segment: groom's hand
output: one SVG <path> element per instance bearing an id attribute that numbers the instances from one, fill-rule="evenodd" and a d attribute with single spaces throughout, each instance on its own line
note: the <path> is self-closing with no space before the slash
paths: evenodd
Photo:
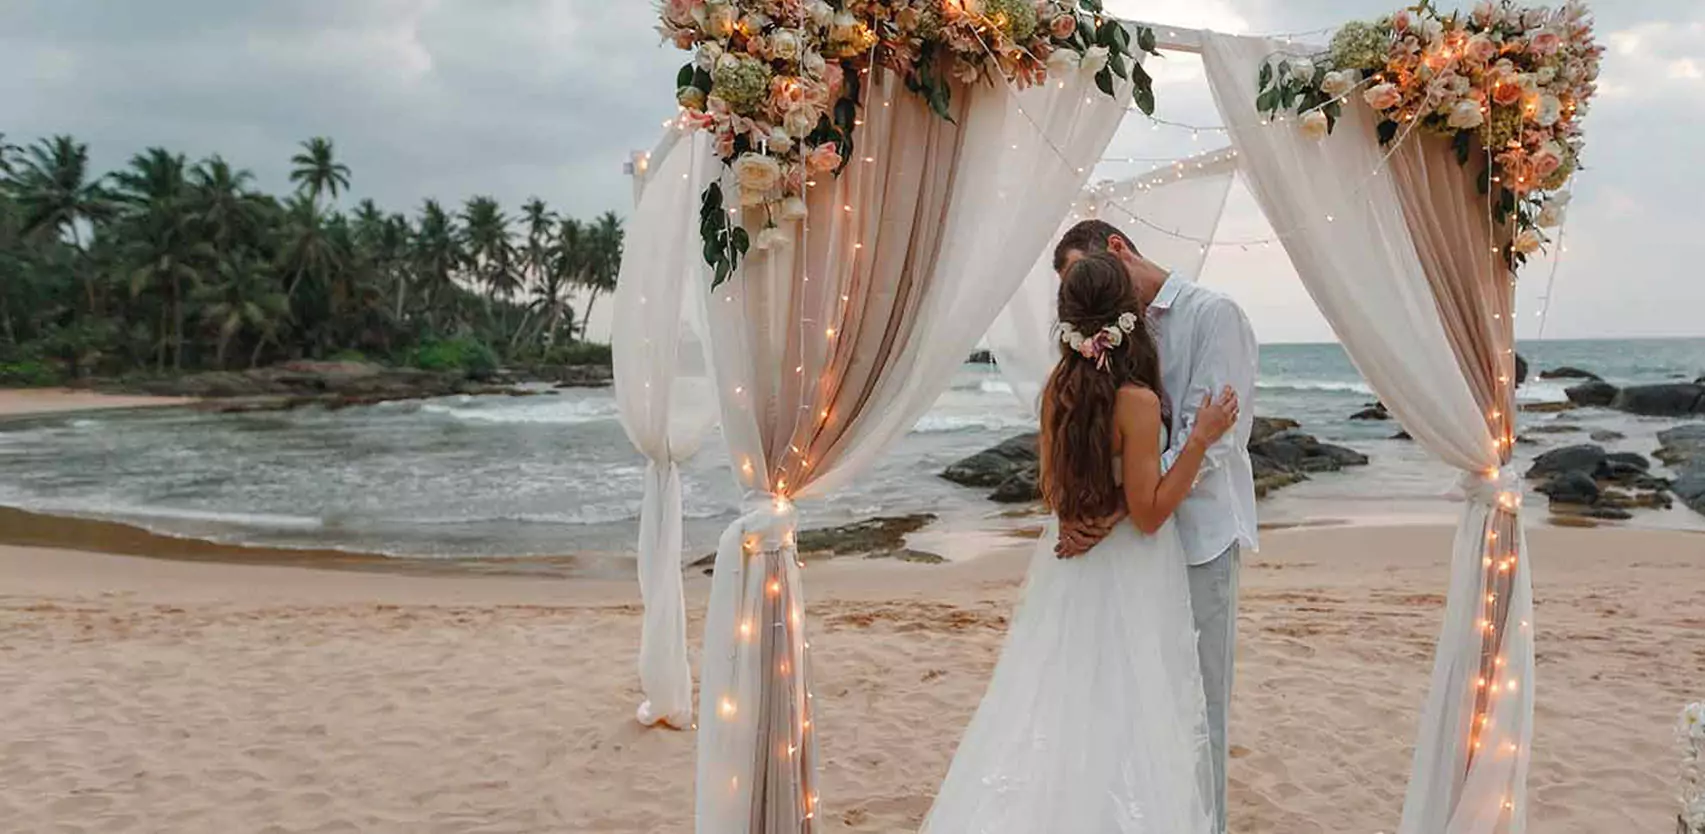
<path id="1" fill-rule="evenodd" d="M 1106 538 L 1124 517 L 1121 512 L 1104 518 L 1061 523 L 1059 538 L 1055 551 L 1057 558 L 1068 559 L 1084 555 Z"/>

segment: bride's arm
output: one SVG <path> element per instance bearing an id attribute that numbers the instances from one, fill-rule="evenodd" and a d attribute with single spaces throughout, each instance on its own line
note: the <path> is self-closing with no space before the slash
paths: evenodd
<path id="1" fill-rule="evenodd" d="M 1161 470 L 1161 435 L 1163 423 L 1160 401 L 1153 391 L 1129 386 L 1118 393 L 1115 418 L 1122 440 L 1122 469 L 1126 506 L 1133 522 L 1144 534 L 1153 534 L 1163 526 L 1189 494 L 1195 483 L 1208 449 L 1236 423 L 1238 406 L 1235 393 L 1227 389 L 1216 402 L 1204 399 L 1189 437 L 1164 475 Z"/>

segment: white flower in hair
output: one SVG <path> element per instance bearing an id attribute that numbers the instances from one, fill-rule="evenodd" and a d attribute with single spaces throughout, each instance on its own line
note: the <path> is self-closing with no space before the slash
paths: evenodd
<path id="1" fill-rule="evenodd" d="M 1134 312 L 1124 312 L 1114 323 L 1104 327 L 1091 336 L 1086 337 L 1069 323 L 1061 322 L 1056 327 L 1056 333 L 1061 342 L 1080 355 L 1095 362 L 1100 370 L 1108 370 L 1108 354 L 1123 344 L 1126 335 L 1135 331 L 1140 321 Z"/>

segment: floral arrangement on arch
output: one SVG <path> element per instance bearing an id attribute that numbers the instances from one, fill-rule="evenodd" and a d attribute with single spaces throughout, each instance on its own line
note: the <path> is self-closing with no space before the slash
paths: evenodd
<path id="1" fill-rule="evenodd" d="M 1551 241 L 1544 230 L 1560 225 L 1569 197 L 1560 191 L 1579 167 L 1583 142 L 1580 122 L 1594 96 L 1603 50 L 1594 38 L 1592 21 L 1583 3 L 1573 0 L 1557 9 L 1517 6 L 1510 0 L 1482 0 L 1468 13 L 1441 13 L 1428 0 L 1372 23 L 1352 22 L 1339 30 L 1324 55 L 1283 58 L 1262 67 L 1257 108 L 1271 115 L 1290 110 L 1299 114 L 1301 130 L 1322 139 L 1336 126 L 1343 102 L 1358 90 L 1377 115 L 1380 142 L 1387 145 L 1417 128 L 1451 139 L 1459 162 L 1484 161 L 1478 184 L 1481 194 L 1492 195 L 1496 222 L 1512 224 L 1512 241 L 1503 253 L 1513 269 Z"/>
<path id="2" fill-rule="evenodd" d="M 1678 819 L 1678 834 L 1705 834 L 1705 702 L 1691 704 L 1684 709 L 1677 726 L 1677 737 L 1682 749 L 1680 802 L 1681 810 Z"/>
<path id="3" fill-rule="evenodd" d="M 837 176 L 852 157 L 863 73 L 876 66 L 891 69 L 940 116 L 951 119 L 951 83 L 1009 80 L 1019 88 L 1043 83 L 1051 72 L 1092 71 L 1102 92 L 1114 95 L 1114 77 L 1132 81 L 1134 105 L 1151 115 L 1155 106 L 1150 76 L 1133 57 L 1132 47 L 1154 53 L 1153 31 L 1129 28 L 1104 14 L 1101 0 L 660 0 L 661 34 L 678 47 L 696 53 L 676 78 L 683 127 L 711 131 L 719 157 L 733 169 L 740 209 L 764 212 L 764 227 L 753 242 L 744 228 L 729 222 L 730 211 L 719 184 L 711 184 L 702 196 L 700 216 L 705 261 L 715 269 L 713 287 L 728 279 L 752 244 L 764 249 L 789 242 L 777 222 L 803 220 L 807 212 L 804 191 L 814 176 Z"/>

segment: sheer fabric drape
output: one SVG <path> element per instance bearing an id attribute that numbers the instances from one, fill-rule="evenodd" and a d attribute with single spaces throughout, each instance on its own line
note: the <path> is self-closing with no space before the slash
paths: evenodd
<path id="1" fill-rule="evenodd" d="M 1229 147 L 1123 180 L 1097 183 L 1084 190 L 1029 271 L 1021 286 L 992 323 L 985 339 L 1006 382 L 1033 415 L 1038 413 L 1039 396 L 1060 354 L 1053 332 L 1058 282 L 1053 266 L 1053 246 L 1073 224 L 1087 218 L 1100 218 L 1123 230 L 1146 258 L 1184 275 L 1198 276 L 1210 250 L 1201 242 L 1212 239 L 1223 215 L 1227 195 L 1236 171 L 1236 157 Z"/>
<path id="2" fill-rule="evenodd" d="M 690 250 L 646 245 L 648 240 L 677 238 L 697 233 L 695 167 L 704 164 L 694 147 L 702 147 L 703 137 L 686 137 L 652 168 L 629 226 L 632 235 L 613 298 L 612 358 L 619 418 L 631 442 L 647 459 L 637 552 L 637 569 L 644 609 L 639 669 L 644 698 L 635 715 L 641 723 L 687 729 L 692 723 L 692 680 L 687 648 L 681 563 L 683 539 L 680 463 L 695 454 L 715 417 L 715 403 L 694 324 L 702 320 L 702 298 L 689 294 L 688 286 L 703 286 L 689 277 L 703 271 Z"/>
<path id="3" fill-rule="evenodd" d="M 707 326 L 723 427 L 736 477 L 750 495 L 746 511 L 724 534 L 718 548 L 701 665 L 697 825 L 706 834 L 814 830 L 817 805 L 808 667 L 792 500 L 828 492 L 867 467 L 926 411 L 1017 285 L 1080 189 L 1124 114 L 1124 106 L 1096 90 L 1091 78 L 1076 73 L 1019 94 L 1000 84 L 954 89 L 955 121 L 938 118 L 897 79 L 880 70 L 868 79 L 855 153 L 840 178 L 821 176 L 809 191 L 809 219 L 782 227 L 792 244 L 750 254 L 739 274 L 708 297 Z M 669 243 L 697 253 L 697 234 Z M 756 232 L 759 218 L 738 218 Z"/>
<path id="4" fill-rule="evenodd" d="M 1496 319 L 1500 306 L 1484 296 L 1507 286 L 1508 274 L 1490 274 L 1491 243 L 1475 240 L 1462 221 L 1486 216 L 1451 178 L 1473 184 L 1462 170 L 1446 171 L 1423 144 L 1401 148 L 1387 171 L 1370 109 L 1352 101 L 1331 137 L 1317 143 L 1288 123 L 1262 124 L 1254 104 L 1258 69 L 1282 48 L 1268 40 L 1208 34 L 1204 39 L 1204 61 L 1210 86 L 1242 159 L 1251 190 L 1281 237 L 1295 268 L 1364 378 L 1419 443 L 1464 473 L 1466 506 L 1453 550 L 1450 591 L 1427 703 L 1423 709 L 1402 826 L 1404 834 L 1487 834 L 1524 831 L 1526 762 L 1532 710 L 1531 589 L 1518 515 L 1519 482 L 1501 466 L 1507 459 L 1508 385 L 1484 359 L 1509 348 L 1507 305 Z"/>

